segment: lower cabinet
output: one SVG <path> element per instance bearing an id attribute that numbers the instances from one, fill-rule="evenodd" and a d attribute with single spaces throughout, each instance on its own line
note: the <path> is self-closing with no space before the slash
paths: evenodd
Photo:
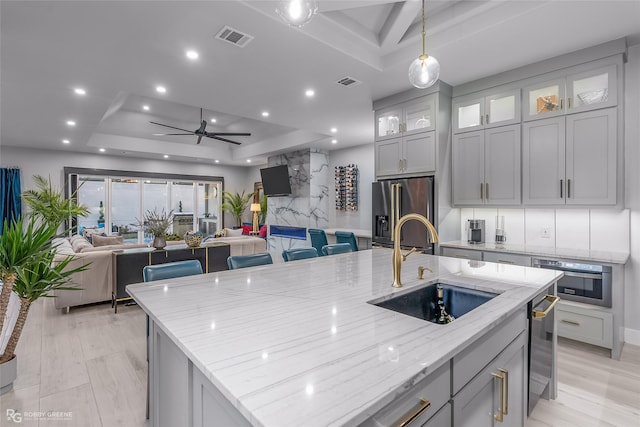
<path id="1" fill-rule="evenodd" d="M 526 414 L 526 362 L 527 334 L 523 332 L 471 381 L 460 390 L 453 398 L 453 427 L 509 426 L 520 427 L 524 425 Z"/>
<path id="2" fill-rule="evenodd" d="M 458 258 L 473 260 L 482 261 L 482 252 L 474 250 L 468 250 L 453 248 L 445 247 L 441 247 L 441 254 L 442 256 Z"/>

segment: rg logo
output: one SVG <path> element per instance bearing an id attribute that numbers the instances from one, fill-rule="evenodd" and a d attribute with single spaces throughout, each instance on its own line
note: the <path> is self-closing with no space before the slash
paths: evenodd
<path id="1" fill-rule="evenodd" d="M 13 409 L 8 409 L 7 408 L 6 413 L 7 420 L 12 421 L 15 423 L 21 423 L 22 419 L 22 415 L 21 412 L 16 411 Z"/>

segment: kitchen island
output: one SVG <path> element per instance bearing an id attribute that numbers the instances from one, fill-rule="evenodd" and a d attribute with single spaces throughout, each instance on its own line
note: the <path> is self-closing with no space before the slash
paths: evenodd
<path id="1" fill-rule="evenodd" d="M 414 254 L 402 264 L 403 289 L 392 289 L 391 249 L 374 249 L 346 254 L 128 286 L 127 291 L 150 317 L 150 415 L 153 426 L 176 425 L 333 426 L 367 424 L 376 425 L 375 419 L 394 412 L 393 404 L 417 388 L 437 382 L 446 401 L 431 400 L 435 410 L 451 421 L 448 399 L 464 394 L 456 383 L 463 362 L 485 357 L 472 351 L 498 353 L 495 343 L 498 338 L 513 335 L 504 345 L 521 340 L 526 328 L 525 308 L 528 302 L 555 283 L 562 274 L 556 271 Z M 437 281 L 500 294 L 491 300 L 447 325 L 439 325 L 369 304 Z M 522 396 L 526 391 L 525 378 L 514 375 Z M 419 265 L 427 268 L 423 281 L 416 278 Z M 467 383 L 475 373 L 462 381 Z M 523 423 L 516 419 L 513 426 Z"/>

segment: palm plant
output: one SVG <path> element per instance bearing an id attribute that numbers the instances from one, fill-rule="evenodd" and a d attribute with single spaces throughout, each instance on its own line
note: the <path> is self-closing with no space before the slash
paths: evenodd
<path id="1" fill-rule="evenodd" d="M 242 216 L 244 212 L 247 208 L 250 201 L 253 196 L 253 192 L 245 195 L 245 191 L 243 190 L 242 194 L 238 193 L 232 193 L 228 191 L 223 191 L 223 200 L 222 209 L 230 213 L 234 218 L 238 227 L 242 225 Z"/>
<path id="2" fill-rule="evenodd" d="M 260 205 L 261 209 L 259 215 L 259 224 L 265 224 L 267 215 L 268 207 L 268 200 L 267 196 L 263 194 L 261 197 L 260 201 Z"/>
<path id="3" fill-rule="evenodd" d="M 37 190 L 28 190 L 22 193 L 23 200 L 30 209 L 33 217 L 47 223 L 54 224 L 58 227 L 72 216 L 79 216 L 83 217 L 89 215 L 89 209 L 85 206 L 77 203 L 75 197 L 66 198 L 59 189 L 54 189 L 49 179 L 36 174 L 33 178 Z"/>

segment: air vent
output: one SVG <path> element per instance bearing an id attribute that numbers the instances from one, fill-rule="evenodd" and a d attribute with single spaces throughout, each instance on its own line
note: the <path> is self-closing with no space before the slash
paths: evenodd
<path id="1" fill-rule="evenodd" d="M 228 26 L 224 26 L 215 37 L 239 47 L 245 47 L 254 37 L 243 33 Z"/>
<path id="2" fill-rule="evenodd" d="M 347 87 L 351 87 L 356 86 L 361 83 L 361 82 L 355 79 L 356 78 L 349 77 L 347 76 L 337 81 L 337 83 L 343 86 Z"/>

